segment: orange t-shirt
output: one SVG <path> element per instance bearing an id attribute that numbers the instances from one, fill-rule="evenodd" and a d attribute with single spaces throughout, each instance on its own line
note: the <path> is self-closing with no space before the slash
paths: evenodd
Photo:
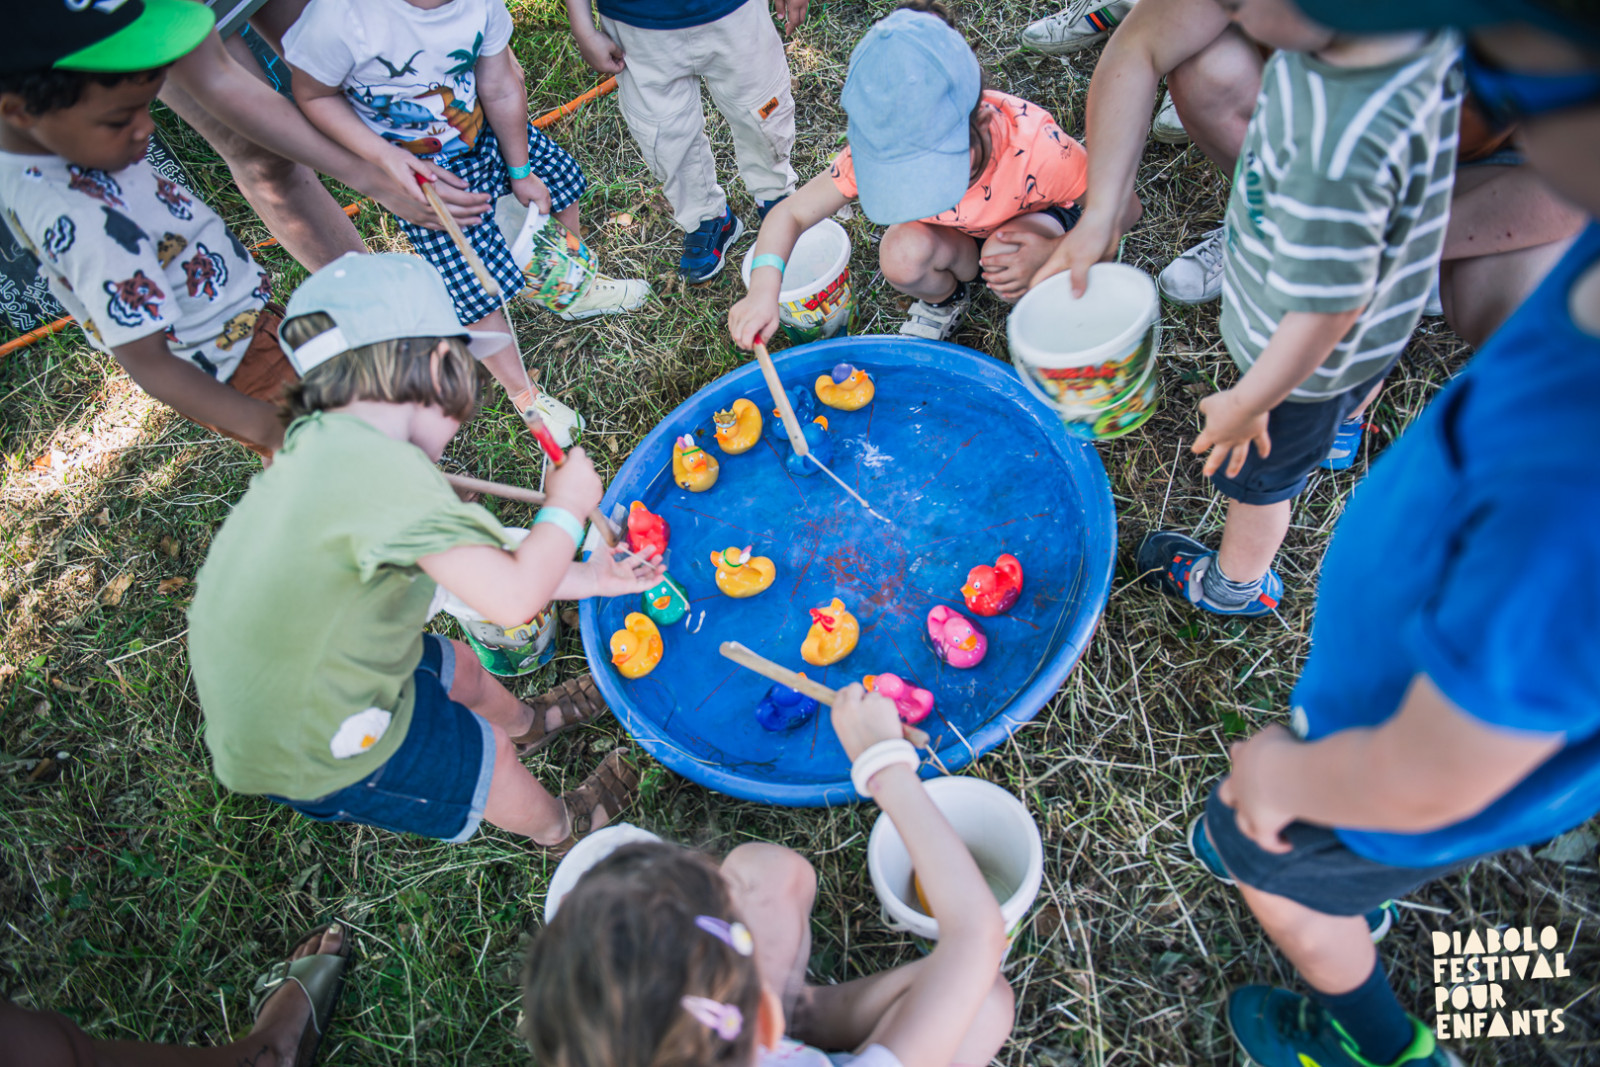
<path id="1" fill-rule="evenodd" d="M 1083 146 L 1064 132 L 1046 110 L 1028 101 L 995 91 L 984 91 L 982 101 L 994 109 L 989 127 L 993 153 L 985 169 L 954 208 L 920 221 L 952 227 L 977 238 L 985 238 L 1017 216 L 1055 206 L 1069 206 L 1085 193 L 1088 160 Z M 840 193 L 854 200 L 859 194 L 850 150 L 847 146 L 831 164 L 830 174 Z"/>

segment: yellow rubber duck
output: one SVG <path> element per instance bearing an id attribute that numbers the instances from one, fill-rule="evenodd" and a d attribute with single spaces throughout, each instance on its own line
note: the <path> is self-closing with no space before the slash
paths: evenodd
<path id="1" fill-rule="evenodd" d="M 685 434 L 674 442 L 672 462 L 674 481 L 681 487 L 693 492 L 703 492 L 709 490 L 717 480 L 720 469 L 716 459 L 697 446 L 690 435 Z"/>
<path id="2" fill-rule="evenodd" d="M 859 639 L 859 624 L 855 617 L 847 611 L 840 598 L 834 598 L 827 607 L 811 609 L 810 613 L 813 623 L 802 645 L 801 656 L 808 663 L 818 666 L 826 666 L 842 660 L 856 647 Z"/>
<path id="3" fill-rule="evenodd" d="M 651 672 L 661 660 L 664 650 L 662 638 L 655 624 L 644 614 L 633 612 L 626 616 L 623 629 L 614 632 L 610 639 L 611 660 L 620 674 L 629 679 L 641 678 Z"/>
<path id="4" fill-rule="evenodd" d="M 751 557 L 751 545 L 741 549 L 731 546 L 725 550 L 711 555 L 711 561 L 716 568 L 715 581 L 720 591 L 729 597 L 745 598 L 757 595 L 770 587 L 775 578 L 776 569 L 772 559 L 765 557 Z"/>
<path id="5" fill-rule="evenodd" d="M 844 411 L 855 411 L 871 402 L 875 394 L 875 386 L 866 372 L 848 363 L 840 363 L 835 366 L 829 374 L 819 376 L 815 383 L 815 391 L 820 401 L 827 406 Z"/>
<path id="6" fill-rule="evenodd" d="M 749 450 L 760 438 L 763 426 L 763 419 L 757 406 L 749 399 L 742 398 L 735 400 L 730 410 L 714 412 L 715 439 L 725 454 L 740 454 Z"/>

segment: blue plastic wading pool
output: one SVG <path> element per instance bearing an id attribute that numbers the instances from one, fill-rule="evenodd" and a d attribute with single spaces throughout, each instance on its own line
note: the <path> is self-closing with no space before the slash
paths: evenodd
<path id="1" fill-rule="evenodd" d="M 687 592 L 692 610 L 682 622 L 661 629 L 666 654 L 653 672 L 637 681 L 621 678 L 609 660 L 608 638 L 639 605 L 639 596 L 585 600 L 580 607 L 583 645 L 600 690 L 629 733 L 653 758 L 700 784 L 737 797 L 793 807 L 856 802 L 847 758 L 829 723 L 827 709 L 793 733 L 769 733 L 753 714 L 770 681 L 719 656 L 719 643 L 731 639 L 835 689 L 870 674 L 893 673 L 935 693 L 935 711 L 924 723 L 945 768 L 955 770 L 1004 740 L 1055 694 L 1086 648 L 1109 593 L 1115 552 L 1115 517 L 1106 475 L 1093 447 L 1068 437 L 1054 413 L 1029 395 L 1009 366 L 963 346 L 897 337 L 837 338 L 796 347 L 773 357 L 786 387 L 810 384 L 840 361 L 866 369 L 877 383 L 874 402 L 854 413 L 816 406 L 828 420 L 835 450 L 831 468 L 894 524 L 875 520 L 823 473 L 798 478 L 783 470 L 788 447 L 767 437 L 741 456 L 723 454 L 713 438 L 713 412 L 747 396 L 774 423 L 773 404 L 754 361 L 700 389 L 653 430 L 626 461 L 602 503 L 603 512 L 639 500 L 671 525 L 669 571 Z M 943 602 L 977 620 L 989 638 L 988 656 L 974 669 L 960 671 L 940 663 L 924 636 L 928 609 Z M 1026 576 L 1021 598 L 1007 614 L 986 618 L 970 616 L 960 592 L 968 570 L 1005 552 L 1018 556 Z M 807 665 L 799 655 L 813 609 L 838 596 L 861 623 L 860 645 L 842 661 L 825 668 Z M 730 599 L 716 589 L 712 553 L 746 545 L 778 566 L 773 587 L 751 599 Z M 719 480 L 704 494 L 682 490 L 671 480 L 672 441 L 687 433 L 721 464 Z M 925 759 L 924 776 L 940 772 Z"/>

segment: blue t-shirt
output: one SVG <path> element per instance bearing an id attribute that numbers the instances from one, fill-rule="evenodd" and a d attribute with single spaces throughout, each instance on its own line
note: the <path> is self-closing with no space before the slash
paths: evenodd
<path id="1" fill-rule="evenodd" d="M 707 24 L 724 17 L 741 7 L 748 0 L 599 0 L 598 7 L 601 15 L 635 27 L 660 30 L 688 28 Z"/>
<path id="2" fill-rule="evenodd" d="M 1311 741 L 1350 727 L 1378 725 L 1395 714 L 1414 675 L 1425 674 L 1455 706 L 1482 723 L 1511 735 L 1566 735 L 1563 748 L 1477 816 L 1422 835 L 1335 829 L 1346 846 L 1369 859 L 1406 868 L 1443 864 L 1551 838 L 1600 813 L 1600 339 L 1578 330 L 1568 311 L 1569 288 L 1600 259 L 1600 224 L 1591 224 L 1548 278 L 1378 462 L 1354 494 L 1323 561 L 1310 657 L 1293 695 L 1296 720 Z"/>

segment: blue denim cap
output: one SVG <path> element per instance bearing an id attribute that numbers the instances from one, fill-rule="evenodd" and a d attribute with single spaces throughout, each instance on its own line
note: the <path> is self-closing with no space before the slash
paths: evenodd
<path id="1" fill-rule="evenodd" d="M 351 252 L 344 255 L 312 274 L 288 299 L 284 321 L 317 311 L 333 319 L 334 327 L 296 347 L 282 346 L 295 370 L 302 376 L 314 367 L 346 351 L 385 341 L 416 337 L 465 337 L 473 356 L 480 360 L 503 349 L 513 339 L 506 333 L 468 330 L 460 323 L 443 279 L 433 266 L 418 256 L 394 253 L 364 254 Z"/>
<path id="2" fill-rule="evenodd" d="M 931 217 L 956 206 L 969 188 L 971 165 L 968 118 L 981 97 L 981 73 L 976 57 L 961 35 L 936 15 L 902 8 L 874 25 L 853 50 L 841 102 L 848 115 L 848 138 L 862 210 L 875 224 L 888 225 Z"/>

